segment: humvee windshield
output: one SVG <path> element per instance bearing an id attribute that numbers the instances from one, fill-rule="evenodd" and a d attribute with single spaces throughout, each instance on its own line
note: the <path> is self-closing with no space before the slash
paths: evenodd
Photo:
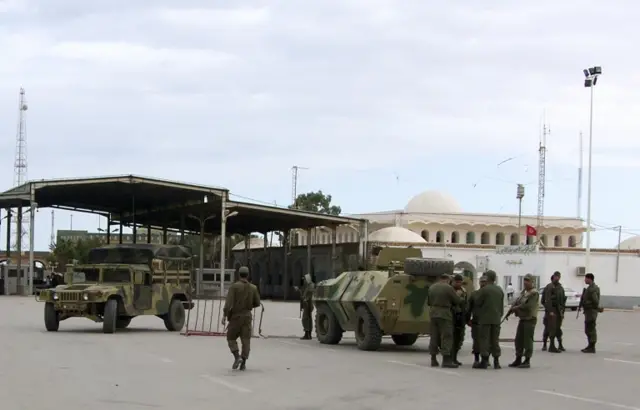
<path id="1" fill-rule="evenodd" d="M 103 268 L 103 282 L 107 282 L 112 283 L 114 282 L 119 283 L 126 283 L 131 282 L 131 277 L 129 269 L 119 268 Z"/>
<path id="2" fill-rule="evenodd" d="M 93 268 L 85 268 L 83 269 L 75 269 L 73 272 L 72 283 L 99 282 L 99 269 Z"/>
<path id="3" fill-rule="evenodd" d="M 109 283 L 127 283 L 131 282 L 131 277 L 129 269 L 123 268 L 104 268 L 102 271 L 102 282 Z M 96 268 L 83 268 L 79 269 L 75 269 L 73 273 L 72 282 L 73 283 L 100 282 L 100 269 Z"/>

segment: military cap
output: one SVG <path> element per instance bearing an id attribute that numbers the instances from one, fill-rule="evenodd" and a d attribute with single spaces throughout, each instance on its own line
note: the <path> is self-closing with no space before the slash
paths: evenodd
<path id="1" fill-rule="evenodd" d="M 453 278 L 454 281 L 463 281 L 464 279 L 464 277 L 460 274 L 455 274 Z"/>
<path id="2" fill-rule="evenodd" d="M 488 281 L 495 281 L 497 276 L 495 271 L 491 270 L 489 270 L 485 272 L 484 275 Z"/>
<path id="3" fill-rule="evenodd" d="M 249 270 L 248 267 L 244 266 L 243 266 L 239 268 L 238 273 L 241 275 L 247 275 L 249 274 Z"/>
<path id="4" fill-rule="evenodd" d="M 533 281 L 534 278 L 533 275 L 529 274 L 526 274 L 523 279 L 524 280 L 529 281 Z"/>

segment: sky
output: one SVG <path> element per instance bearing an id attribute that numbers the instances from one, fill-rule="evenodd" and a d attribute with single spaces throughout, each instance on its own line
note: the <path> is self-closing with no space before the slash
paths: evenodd
<path id="1" fill-rule="evenodd" d="M 640 71 L 634 66 L 639 58 L 630 39 L 640 38 L 636 17 L 640 4 L 626 0 L 509 2 L 494 0 L 433 3 L 409 0 L 206 1 L 126 0 L 0 0 L 0 168 L 0 188 L 13 186 L 19 87 L 25 87 L 27 100 L 28 179 L 134 174 L 227 187 L 235 198 L 286 205 L 291 202 L 291 166 L 307 167 L 299 173 L 298 193 L 321 189 L 348 213 L 402 209 L 412 196 L 426 190 L 441 190 L 454 196 L 466 212 L 517 213 L 516 183 L 526 184 L 523 213 L 537 213 L 538 148 L 543 122 L 551 128 L 547 140 L 545 215 L 577 217 L 577 201 L 580 132 L 584 134 L 584 171 L 581 216 L 586 217 L 590 94 L 583 84 L 582 69 L 599 64 L 604 70 L 594 91 L 592 191 L 592 219 L 599 229 L 592 237 L 592 246 L 615 247 L 619 233 L 610 227 L 621 225 L 623 239 L 640 232 L 640 222 L 634 210 L 640 196 L 632 183 L 640 178 L 640 98 Z M 36 249 L 47 249 L 51 232 L 51 210 L 40 209 L 36 218 Z M 73 229 L 95 230 L 106 222 L 93 215 L 73 214 Z M 70 212 L 55 211 L 55 230 L 71 227 Z"/>

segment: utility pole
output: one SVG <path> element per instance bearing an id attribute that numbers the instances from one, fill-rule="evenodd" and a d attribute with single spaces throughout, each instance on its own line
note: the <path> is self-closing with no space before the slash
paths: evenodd
<path id="1" fill-rule="evenodd" d="M 525 193 L 525 189 L 523 184 L 518 184 L 517 187 L 517 193 L 516 198 L 517 198 L 519 202 L 518 223 L 518 236 L 520 236 L 522 232 L 521 227 L 522 205 L 522 201 Z"/>
<path id="2" fill-rule="evenodd" d="M 579 165 L 578 172 L 577 203 L 577 218 L 581 220 L 581 210 L 582 192 L 583 160 L 583 135 L 581 131 L 579 134 Z"/>
<path id="3" fill-rule="evenodd" d="M 546 142 L 547 136 L 550 132 L 550 128 L 545 124 L 543 124 L 543 129 L 539 144 L 539 164 L 538 187 L 538 200 L 537 213 L 536 236 L 536 242 L 539 242 L 542 228 L 543 229 L 544 207 L 546 172 Z"/>

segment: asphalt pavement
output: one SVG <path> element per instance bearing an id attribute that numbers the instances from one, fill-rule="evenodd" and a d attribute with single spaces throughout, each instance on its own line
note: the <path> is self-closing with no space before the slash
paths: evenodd
<path id="1" fill-rule="evenodd" d="M 358 351 L 352 334 L 347 333 L 340 345 L 328 346 L 312 341 L 298 341 L 301 331 L 297 303 L 266 302 L 262 328 L 263 338 L 253 338 L 251 356 L 244 372 L 230 370 L 232 359 L 223 336 L 186 336 L 166 331 L 161 320 L 155 317 L 136 317 L 127 329 L 111 335 L 101 333 L 101 325 L 80 318 L 63 321 L 58 332 L 45 332 L 43 320 L 43 305 L 30 298 L 1 296 L 0 304 L 0 408 L 8 410 L 34 409 L 53 410 L 73 408 L 110 409 L 230 409 L 297 410 L 439 408 L 461 408 L 537 410 L 542 407 L 587 410 L 617 409 L 640 410 L 640 397 L 634 390 L 640 377 L 640 313 L 607 311 L 599 317 L 599 340 L 596 356 L 579 352 L 586 344 L 582 329 L 582 317 L 575 319 L 575 312 L 568 312 L 564 324 L 566 353 L 554 354 L 540 351 L 541 344 L 537 343 L 531 369 L 511 369 L 506 366 L 514 357 L 513 343 L 502 342 L 502 370 L 477 370 L 472 368 L 468 342 L 460 359 L 465 365 L 454 370 L 429 367 L 428 338 L 422 338 L 411 348 L 398 348 L 387 338 L 379 352 Z M 190 320 L 190 329 L 216 331 L 218 306 L 208 303 L 206 313 L 201 301 L 197 327 L 193 310 Z M 517 320 L 513 318 L 504 324 L 501 337 L 506 340 L 514 337 Z M 539 320 L 535 338 L 540 339 L 542 328 Z"/>

